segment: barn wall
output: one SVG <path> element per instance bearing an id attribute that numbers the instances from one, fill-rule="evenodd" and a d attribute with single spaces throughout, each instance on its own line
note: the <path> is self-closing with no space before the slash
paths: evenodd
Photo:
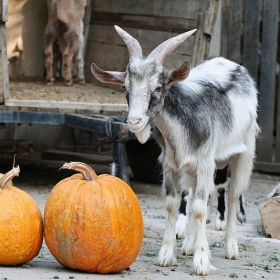
<path id="1" fill-rule="evenodd" d="M 174 36 L 192 29 L 199 28 L 203 35 L 209 35 L 209 46 L 211 41 L 212 22 L 214 22 L 208 13 L 215 13 L 215 6 L 220 2 L 215 0 L 178 0 L 174 1 L 164 0 L 155 0 L 151 1 L 141 0 L 119 0 L 114 4 L 109 0 L 93 0 L 91 21 L 86 53 L 86 63 L 94 62 L 103 69 L 124 71 L 129 58 L 126 46 L 113 27 L 116 24 L 123 28 L 140 42 L 144 56 L 148 54 L 158 45 L 164 41 Z M 205 58 L 204 54 L 209 54 L 209 50 L 195 48 L 200 51 L 202 55 L 196 62 L 194 56 L 194 50 L 200 33 L 198 32 L 173 51 L 173 52 L 167 59 L 164 65 L 169 68 L 179 67 L 183 60 L 189 60 L 193 65 Z M 90 68 L 86 66 L 85 70 L 86 80 L 91 83 L 96 81 L 90 72 Z M 208 16 L 210 24 L 206 25 Z M 209 9 L 210 5 L 213 8 Z"/>
<path id="2" fill-rule="evenodd" d="M 126 65 L 128 61 L 128 53 L 125 45 L 112 26 L 118 24 L 138 39 L 142 45 L 144 54 L 147 54 L 161 42 L 171 37 L 191 29 L 198 27 L 199 22 L 199 13 L 201 13 L 202 19 L 209 5 L 220 1 L 216 0 L 178 0 L 174 1 L 164 0 L 155 0 L 151 1 L 141 0 L 120 0 L 112 4 L 112 0 L 91 0 L 92 11 L 85 57 L 85 73 L 87 82 L 96 82 L 90 71 L 90 65 L 93 61 L 102 68 L 107 69 L 125 70 Z M 43 39 L 44 31 L 47 21 L 47 9 L 46 0 L 9 0 L 9 16 L 7 24 L 7 32 L 9 71 L 9 76 L 38 76 L 43 77 L 45 73 L 44 64 Z M 193 36 L 176 49 L 168 58 L 165 64 L 168 67 L 178 67 L 183 60 L 187 60 L 192 61 L 192 57 L 195 41 L 195 37 Z M 214 54 L 218 54 L 216 46 Z M 219 37 L 214 40 L 219 43 Z"/>
<path id="3" fill-rule="evenodd" d="M 43 35 L 47 20 L 47 8 L 45 0 L 9 0 L 9 16 L 6 24 L 7 28 L 7 52 L 9 63 L 9 72 L 10 76 L 43 76 L 44 72 Z M 22 55 L 20 59 L 20 51 Z"/>

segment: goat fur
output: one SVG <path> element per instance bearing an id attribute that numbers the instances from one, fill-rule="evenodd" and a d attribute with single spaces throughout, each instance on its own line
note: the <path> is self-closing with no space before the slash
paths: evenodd
<path id="1" fill-rule="evenodd" d="M 152 119 L 155 124 L 153 132 L 162 150 L 160 158 L 163 168 L 163 192 L 166 197 L 166 204 L 167 218 L 162 244 L 158 257 L 158 264 L 163 267 L 176 264 L 176 234 L 175 229 L 176 217 L 180 204 L 177 189 L 190 189 L 193 194 L 190 198 L 189 205 L 191 213 L 187 235 L 183 243 L 182 252 L 187 255 L 194 255 L 193 264 L 196 275 L 207 275 L 213 267 L 210 262 L 210 252 L 206 235 L 207 203 L 209 195 L 214 188 L 214 174 L 216 169 L 221 169 L 231 162 L 231 179 L 228 189 L 228 214 L 225 240 L 226 244 L 226 258 L 231 259 L 238 259 L 238 253 L 236 222 L 236 215 L 239 197 L 246 189 L 249 183 L 255 150 L 255 142 L 259 129 L 257 122 L 257 90 L 254 82 L 245 68 L 233 62 L 221 57 L 210 59 L 190 70 L 190 64 L 186 61 L 178 68 L 174 70 L 165 69 L 162 65 L 162 57 L 167 57 L 166 53 L 162 55 L 157 51 L 152 51 L 158 56 L 138 57 L 132 56 L 125 72 L 103 71 L 92 63 L 92 71 L 96 78 L 103 82 L 121 84 L 125 89 L 129 107 L 128 118 L 129 129 L 136 134 L 141 143 L 146 142 L 150 134 L 146 130 Z M 193 33 L 187 32 L 164 42 L 156 49 L 165 52 L 167 48 L 172 51 L 178 44 L 178 37 L 181 42 Z M 124 41 L 128 44 L 132 37 L 124 32 L 119 33 Z"/>

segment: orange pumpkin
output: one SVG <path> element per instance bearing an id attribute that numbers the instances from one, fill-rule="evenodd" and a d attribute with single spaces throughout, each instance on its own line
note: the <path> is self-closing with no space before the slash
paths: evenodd
<path id="1" fill-rule="evenodd" d="M 72 162 L 63 164 L 63 169 L 72 169 L 80 172 L 83 174 L 76 174 L 59 182 L 52 190 L 46 202 L 44 216 L 44 234 L 46 243 L 50 251 L 57 260 L 64 266 L 89 272 L 95 272 L 104 274 L 118 272 L 129 267 L 134 262 L 140 251 L 142 244 L 144 230 L 143 229 L 143 221 L 141 209 L 139 202 L 135 194 L 127 184 L 119 178 L 105 174 L 98 176 L 90 167 L 83 163 Z"/>
<path id="2" fill-rule="evenodd" d="M 0 265 L 14 265 L 26 263 L 34 258 L 39 252 L 42 246 L 43 234 L 43 219 L 39 207 L 30 195 L 23 191 L 13 186 L 11 183 L 12 178 L 19 175 L 20 170 L 19 166 L 14 168 L 3 176 L 0 180 Z"/>

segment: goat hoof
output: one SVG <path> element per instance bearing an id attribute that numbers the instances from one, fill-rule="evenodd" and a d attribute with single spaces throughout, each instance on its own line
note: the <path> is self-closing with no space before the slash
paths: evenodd
<path id="1" fill-rule="evenodd" d="M 188 252 L 182 251 L 182 255 L 189 256 L 193 256 L 194 254 L 190 252 Z"/>
<path id="2" fill-rule="evenodd" d="M 72 86 L 73 85 L 73 81 L 71 80 L 65 80 L 64 83 L 66 86 Z"/>
<path id="3" fill-rule="evenodd" d="M 215 227 L 217 231 L 225 231 L 226 227 L 226 221 L 224 220 L 222 220 L 218 218 L 216 219 L 216 223 Z"/>
<path id="4" fill-rule="evenodd" d="M 230 257 L 226 256 L 225 258 L 229 260 L 236 260 L 238 259 L 234 256 L 232 256 Z"/>
<path id="5" fill-rule="evenodd" d="M 176 264 L 176 258 L 174 254 L 174 250 L 173 246 L 171 246 L 163 245 L 161 249 L 158 256 L 157 264 L 160 266 L 166 267 L 167 266 L 172 266 Z"/>
<path id="6" fill-rule="evenodd" d="M 79 80 L 79 84 L 85 84 L 86 83 L 84 79 L 83 80 Z"/>

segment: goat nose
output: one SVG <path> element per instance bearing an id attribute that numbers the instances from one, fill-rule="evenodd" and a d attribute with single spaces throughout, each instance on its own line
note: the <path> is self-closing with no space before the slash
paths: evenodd
<path id="1" fill-rule="evenodd" d="M 128 123 L 132 125 L 135 125 L 140 123 L 142 119 L 143 118 L 137 117 L 131 117 L 129 118 L 128 119 Z"/>

